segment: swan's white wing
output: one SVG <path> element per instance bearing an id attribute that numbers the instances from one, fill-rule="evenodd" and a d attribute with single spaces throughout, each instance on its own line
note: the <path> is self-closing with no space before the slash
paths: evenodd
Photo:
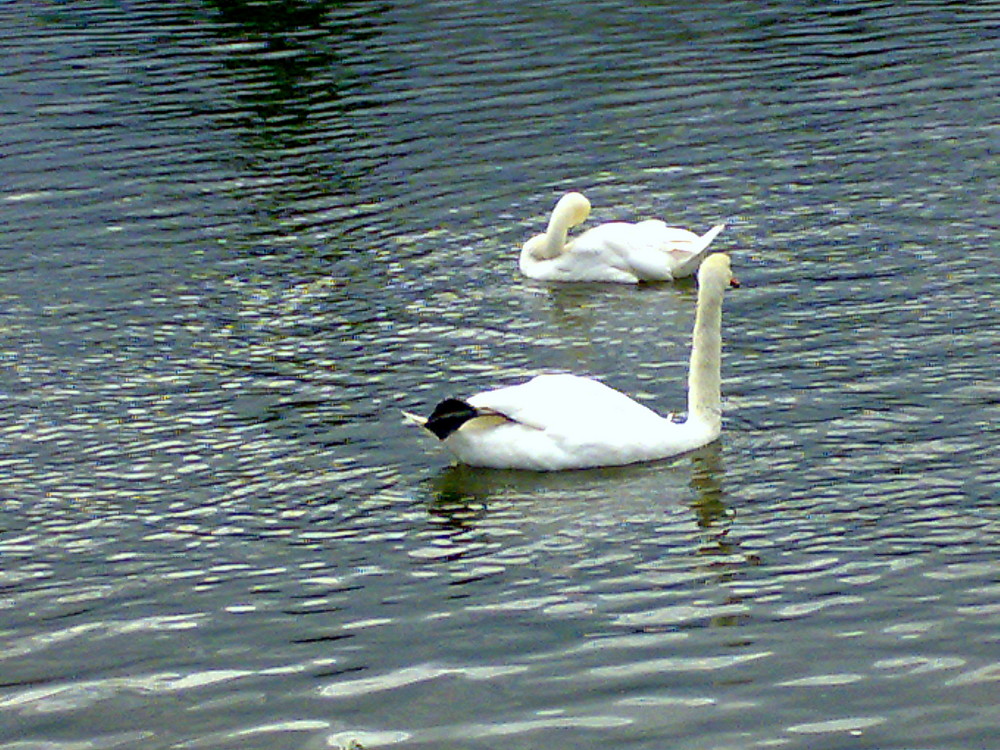
<path id="1" fill-rule="evenodd" d="M 611 427 L 618 429 L 663 422 L 659 415 L 620 392 L 595 380 L 568 374 L 539 375 L 524 384 L 479 393 L 468 400 L 471 405 L 499 413 L 516 422 L 539 430 L 565 433 L 607 429 Z"/>
<path id="2" fill-rule="evenodd" d="M 689 275 L 696 271 L 711 242 L 725 225 L 718 225 L 702 236 L 685 229 L 668 226 L 660 220 L 647 220 L 635 224 L 616 222 L 601 225 L 581 235 L 571 246 L 572 254 L 598 256 L 601 262 L 609 266 L 631 274 L 642 280 L 668 280 Z"/>
<path id="3" fill-rule="evenodd" d="M 679 424 L 663 418 L 619 392 L 597 381 L 571 375 L 542 375 L 520 385 L 480 393 L 467 400 L 475 408 L 504 416 L 475 417 L 446 438 L 443 445 L 464 463 L 481 466 L 554 470 L 625 464 L 665 457 L 702 445 L 713 437 L 690 422 Z"/>

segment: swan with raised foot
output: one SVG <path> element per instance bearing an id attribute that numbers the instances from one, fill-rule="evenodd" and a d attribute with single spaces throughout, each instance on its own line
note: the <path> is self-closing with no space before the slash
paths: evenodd
<path id="1" fill-rule="evenodd" d="M 544 374 L 518 385 L 482 392 L 466 399 L 448 398 L 437 405 L 428 419 L 404 412 L 405 418 L 431 432 L 459 462 L 474 466 L 548 471 L 620 465 L 655 460 L 690 451 L 714 441 L 721 433 L 721 312 L 725 288 L 738 285 L 731 273 L 729 256 L 715 253 L 705 260 L 698 273 L 699 286 L 688 381 L 688 410 L 686 420 L 661 416 L 618 391 L 594 379 L 568 374 Z"/>
<path id="2" fill-rule="evenodd" d="M 686 229 L 667 226 L 662 220 L 652 219 L 636 223 L 618 222 L 605 223 L 588 230 L 574 239 L 568 240 L 568 230 L 586 221 L 592 205 L 580 192 L 570 192 L 560 199 L 553 210 L 545 233 L 531 238 L 522 248 L 519 260 L 520 271 L 527 277 L 544 281 L 608 282 L 635 283 L 642 281 L 668 281 L 694 274 L 708 252 L 709 245 L 726 225 L 718 224 L 700 236 Z"/>

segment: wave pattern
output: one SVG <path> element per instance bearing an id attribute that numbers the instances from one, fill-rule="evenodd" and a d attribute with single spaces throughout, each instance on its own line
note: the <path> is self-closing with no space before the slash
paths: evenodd
<path id="1" fill-rule="evenodd" d="M 624 2 L 485 4 L 466 1 L 90 3 L 0 7 L 3 252 L 0 256 L 0 747 L 580 747 L 701 748 L 834 745 L 983 747 L 996 730 L 997 499 L 996 251 L 996 2 L 705 3 L 692 7 Z M 661 217 L 696 230 L 727 221 L 716 246 L 732 254 L 743 287 L 725 300 L 725 433 L 718 444 L 664 464 L 546 476 L 454 468 L 397 415 L 545 369 L 592 373 L 664 412 L 681 407 L 695 291 L 691 283 L 643 288 L 547 287 L 518 278 L 515 253 L 566 189 L 584 189 L 599 221 Z"/>

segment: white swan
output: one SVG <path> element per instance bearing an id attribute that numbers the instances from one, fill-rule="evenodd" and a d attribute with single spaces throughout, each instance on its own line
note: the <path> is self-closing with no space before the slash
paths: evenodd
<path id="1" fill-rule="evenodd" d="M 574 281 L 636 283 L 643 281 L 667 281 L 691 275 L 698 269 L 711 243 L 725 225 L 720 223 L 701 236 L 689 230 L 667 226 L 663 221 L 653 219 L 637 223 L 613 222 L 600 225 L 567 242 L 568 230 L 584 222 L 590 213 L 590 202 L 581 193 L 571 192 L 561 198 L 553 210 L 545 233 L 531 238 L 523 247 L 518 261 L 521 272 L 530 278 L 546 281 Z"/>
<path id="2" fill-rule="evenodd" d="M 475 466 L 546 471 L 620 465 L 663 458 L 695 449 L 717 439 L 721 430 L 721 310 L 725 287 L 738 285 L 731 273 L 729 256 L 716 253 L 704 261 L 698 275 L 699 286 L 688 382 L 688 412 L 686 421 L 661 416 L 619 392 L 593 379 L 567 374 L 540 375 L 523 384 L 487 391 L 463 400 L 451 398 L 441 402 L 427 419 L 404 412 L 406 419 L 432 432 L 459 462 Z"/>

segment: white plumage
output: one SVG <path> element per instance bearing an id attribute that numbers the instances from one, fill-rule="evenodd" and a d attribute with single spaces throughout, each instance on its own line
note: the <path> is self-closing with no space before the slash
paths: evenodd
<path id="1" fill-rule="evenodd" d="M 599 225 L 571 240 L 567 239 L 569 229 L 584 222 L 590 213 L 590 204 L 586 197 L 576 191 L 561 197 L 553 210 L 545 233 L 532 238 L 523 246 L 519 261 L 520 270 L 528 277 L 545 281 L 609 282 L 636 283 L 643 281 L 667 281 L 691 275 L 696 272 L 711 243 L 725 225 L 720 223 L 701 236 L 686 229 L 667 226 L 663 221 L 652 219 L 636 223 L 614 222 Z"/>
<path id="2" fill-rule="evenodd" d="M 431 431 L 459 462 L 475 466 L 548 471 L 617 465 L 654 460 L 693 450 L 714 440 L 721 432 L 721 308 L 725 288 L 734 284 L 728 255 L 716 254 L 705 260 L 699 273 L 699 290 L 688 382 L 688 413 L 686 421 L 663 417 L 620 392 L 596 380 L 569 374 L 540 375 L 522 384 L 482 392 L 465 400 L 449 399 L 439 404 L 429 418 L 404 413 L 407 418 Z"/>

